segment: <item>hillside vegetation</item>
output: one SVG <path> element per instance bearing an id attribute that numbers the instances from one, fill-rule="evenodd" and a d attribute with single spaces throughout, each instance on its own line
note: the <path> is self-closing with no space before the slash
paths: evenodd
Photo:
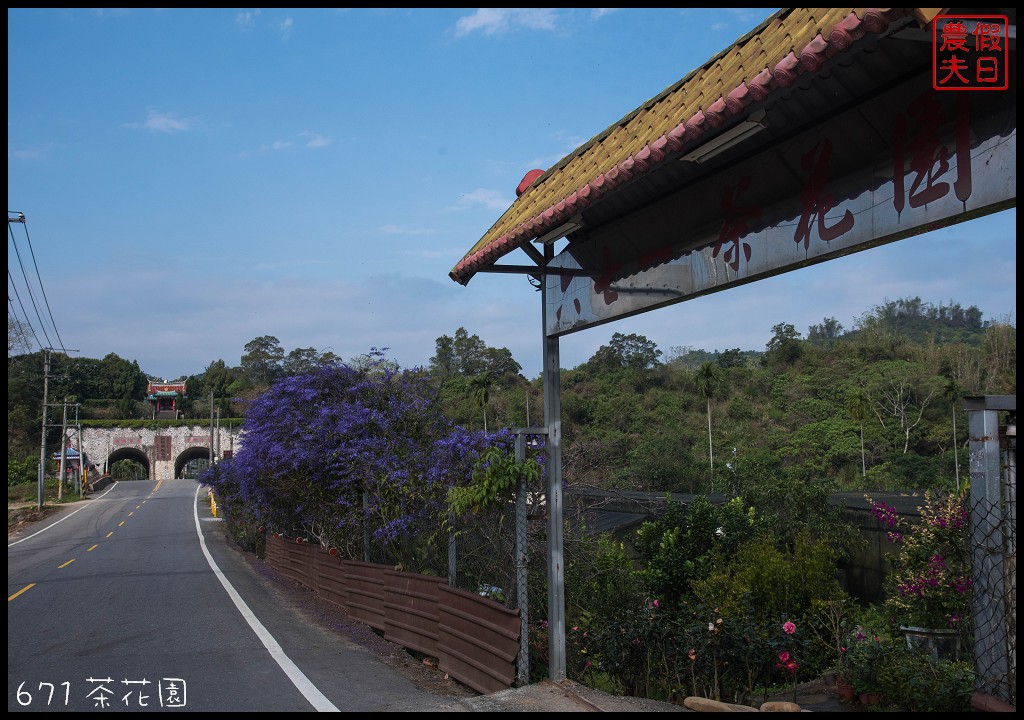
<path id="1" fill-rule="evenodd" d="M 773 336 L 763 351 L 674 347 L 664 351 L 641 335 L 617 333 L 584 364 L 562 372 L 563 463 L 566 480 L 574 485 L 655 491 L 710 492 L 733 490 L 755 475 L 829 478 L 839 490 L 920 489 L 940 483 L 953 487 L 966 477 L 967 420 L 961 400 L 966 395 L 1016 394 L 1015 325 L 1012 319 L 985 320 L 979 309 L 954 303 L 935 305 L 913 298 L 886 302 L 865 312 L 849 331 L 831 317 L 801 333 L 785 321 L 772 327 Z M 489 347 L 463 327 L 439 339 L 428 369 L 450 420 L 474 430 L 543 425 L 542 381 L 526 379 L 508 349 Z M 285 352 L 276 338 L 265 335 L 248 343 L 237 367 L 216 359 L 198 376 L 185 377 L 190 392 L 178 401 L 184 417 L 206 422 L 211 415 L 210 396 L 221 418 L 242 418 L 248 405 L 275 381 L 341 358 L 310 347 Z M 145 392 L 148 376 L 134 362 L 111 353 L 101 360 L 52 355 L 49 397 L 80 404 L 81 420 L 149 420 Z M 41 420 L 43 352 L 10 357 L 8 391 L 9 463 L 24 465 L 34 478 Z M 347 362 L 357 368 L 368 363 L 376 348 Z M 49 443 L 57 443 L 59 430 L 53 426 Z"/>

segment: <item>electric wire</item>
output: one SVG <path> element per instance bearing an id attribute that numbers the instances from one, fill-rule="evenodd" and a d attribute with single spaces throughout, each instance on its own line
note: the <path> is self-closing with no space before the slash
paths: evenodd
<path id="1" fill-rule="evenodd" d="M 18 262 L 20 268 L 24 279 L 29 297 L 37 318 L 42 321 L 27 274 L 24 267 L 19 249 L 13 233 L 10 229 L 9 223 L 9 232 Z M 45 326 L 41 324 L 40 329 L 47 341 L 46 347 L 53 347 L 46 330 Z"/>
<path id="2" fill-rule="evenodd" d="M 48 301 L 36 261 L 32 244 L 28 231 L 27 222 L 23 223 L 26 238 L 32 258 L 33 263 L 36 273 L 37 278 L 50 321 L 52 327 L 62 350 L 66 355 L 68 352 L 64 345 L 52 315 L 52 311 L 49 305 Z"/>
<path id="3" fill-rule="evenodd" d="M 38 347 L 42 348 L 43 346 L 38 337 L 32 324 L 29 320 L 19 294 L 9 271 L 7 272 L 18 303 L 22 310 L 22 314 L 25 319 L 23 322 L 19 317 L 9 294 L 9 303 L 15 319 L 19 324 L 19 332 L 22 336 L 27 341 L 24 334 L 24 327 L 27 326 L 32 333 Z"/>
<path id="4" fill-rule="evenodd" d="M 15 252 L 28 295 L 38 321 L 39 328 L 46 340 L 46 347 L 55 348 L 47 330 L 47 324 L 37 301 L 15 236 L 11 227 L 11 220 L 8 221 L 9 236 Z M 53 318 L 42 282 L 29 235 L 26 222 L 23 214 L 18 213 L 19 221 L 24 226 L 26 237 L 43 301 L 50 321 L 50 325 L 55 333 L 60 348 L 65 354 L 67 353 Z M 9 268 L 9 279 L 23 310 L 24 316 L 28 321 L 28 313 L 25 309 Z M 40 342 L 33 323 L 28 322 L 40 348 L 45 346 Z"/>

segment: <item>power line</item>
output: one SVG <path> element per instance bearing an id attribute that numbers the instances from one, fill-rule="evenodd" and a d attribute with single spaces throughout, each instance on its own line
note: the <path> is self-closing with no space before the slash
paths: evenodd
<path id="1" fill-rule="evenodd" d="M 47 341 L 47 347 L 54 347 L 47 332 L 47 325 L 32 290 L 32 284 L 26 271 L 16 239 L 11 227 L 12 223 L 21 223 L 24 229 L 38 284 L 49 320 L 50 326 L 53 330 L 62 351 L 67 353 L 53 318 L 34 253 L 24 214 L 19 212 L 9 211 L 9 216 L 13 214 L 18 217 L 8 219 L 9 235 L 14 248 L 30 300 L 39 323 L 40 329 Z M 9 272 L 9 277 L 13 285 L 14 281 Z M 15 292 L 21 302 L 15 286 Z M 22 305 L 27 320 L 28 316 Z M 30 321 L 29 326 L 34 327 Z M 35 335 L 35 331 L 33 327 L 33 335 Z"/>
<path id="2" fill-rule="evenodd" d="M 43 347 L 31 323 L 30 323 L 22 305 L 22 312 L 25 317 L 25 322 L 19 319 L 13 303 L 9 294 L 9 305 L 17 325 L 18 332 L 21 336 L 26 348 L 31 349 L 31 345 L 25 335 L 24 328 L 26 326 L 31 330 L 32 334 L 36 341 L 37 346 L 41 348 Z M 13 286 L 13 279 L 9 273 L 9 279 L 12 283 L 12 287 L 18 300 L 19 305 L 21 305 L 20 296 L 17 295 L 17 288 Z"/>
<path id="3" fill-rule="evenodd" d="M 58 341 L 63 352 L 67 354 L 67 349 L 65 348 L 54 321 L 39 271 L 31 241 L 28 231 L 27 224 L 24 219 L 22 221 L 25 233 L 36 274 L 37 280 L 45 302 L 48 315 Z M 24 218 L 23 214 L 19 214 Z"/>

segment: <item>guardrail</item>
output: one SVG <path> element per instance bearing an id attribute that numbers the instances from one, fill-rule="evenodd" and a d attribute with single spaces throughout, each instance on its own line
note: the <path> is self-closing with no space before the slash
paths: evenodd
<path id="1" fill-rule="evenodd" d="M 520 633 L 519 609 L 510 609 L 495 601 L 464 590 L 449 587 L 445 578 L 396 571 L 391 566 L 347 560 L 301 539 L 288 539 L 275 535 L 266 539 L 265 560 L 270 566 L 343 608 L 349 615 L 382 632 L 386 640 L 438 659 L 438 669 L 484 695 L 512 687 L 515 679 Z"/>

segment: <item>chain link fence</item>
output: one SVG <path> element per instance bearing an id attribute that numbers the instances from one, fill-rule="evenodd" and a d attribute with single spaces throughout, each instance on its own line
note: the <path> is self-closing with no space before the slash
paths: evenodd
<path id="1" fill-rule="evenodd" d="M 969 420 L 971 489 L 969 506 L 972 535 L 972 576 L 974 628 L 975 637 L 973 662 L 975 671 L 976 706 L 994 700 L 1016 707 L 1016 518 L 1015 395 L 964 398 Z"/>

